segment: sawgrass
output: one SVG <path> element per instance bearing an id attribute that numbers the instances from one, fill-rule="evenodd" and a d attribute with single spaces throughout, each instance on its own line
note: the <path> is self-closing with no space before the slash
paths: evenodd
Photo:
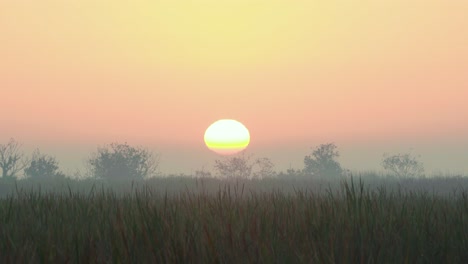
<path id="1" fill-rule="evenodd" d="M 0 199 L 0 263 L 7 263 L 373 263 L 468 263 L 468 191 L 461 189 L 442 195 L 426 190 L 407 190 L 402 185 L 390 188 L 368 184 L 364 181 L 350 179 L 314 189 L 296 186 L 292 189 L 282 189 L 288 181 L 275 185 L 275 180 L 242 181 L 204 180 L 183 180 L 173 178 L 165 181 L 178 181 L 178 189 L 168 190 L 149 183 L 122 184 L 111 187 L 97 183 L 76 188 L 79 183 L 66 182 L 65 188 L 52 189 L 14 185 L 14 191 Z M 115 190 L 125 185 L 128 189 L 124 191 Z"/>

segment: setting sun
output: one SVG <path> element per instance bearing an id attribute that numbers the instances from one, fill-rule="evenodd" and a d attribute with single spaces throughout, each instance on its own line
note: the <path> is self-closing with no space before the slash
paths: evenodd
<path id="1" fill-rule="evenodd" d="M 235 120 L 229 119 L 223 119 L 215 122 L 207 128 L 205 133 L 204 138 L 205 143 L 209 149 L 219 154 L 224 155 L 229 155 L 237 153 L 245 149 L 248 145 L 250 141 L 250 135 L 248 129 L 241 123 Z"/>

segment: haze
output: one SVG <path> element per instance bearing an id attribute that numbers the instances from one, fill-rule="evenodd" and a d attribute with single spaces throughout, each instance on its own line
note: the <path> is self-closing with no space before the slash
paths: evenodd
<path id="1" fill-rule="evenodd" d="M 84 159 L 98 146 L 116 141 L 145 146 L 161 154 L 161 172 L 166 173 L 188 173 L 210 165 L 219 157 L 204 146 L 203 137 L 206 128 L 217 119 L 230 118 L 241 121 L 251 132 L 250 153 L 271 158 L 278 170 L 303 167 L 303 157 L 311 153 L 311 148 L 322 143 L 333 142 L 339 147 L 343 167 L 358 170 L 379 170 L 383 152 L 411 152 L 421 156 L 427 171 L 468 172 L 468 21 L 468 2 L 451 0 L 429 1 L 362 1 L 358 3 L 326 0 L 310 1 L 265 0 L 135 1 L 108 0 L 99 1 L 8 0 L 0 2 L 0 144 L 13 137 L 28 151 L 38 148 L 43 152 L 57 157 L 66 172 L 82 168 Z"/>

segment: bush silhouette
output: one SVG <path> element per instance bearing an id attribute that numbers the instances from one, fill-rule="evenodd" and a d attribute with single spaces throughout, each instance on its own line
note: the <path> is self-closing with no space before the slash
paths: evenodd
<path id="1" fill-rule="evenodd" d="M 333 143 L 328 143 L 326 144 L 322 144 L 315 149 L 310 156 L 305 156 L 304 161 L 304 173 L 315 176 L 320 177 L 334 177 L 341 176 L 343 170 L 340 164 L 334 158 L 339 157 L 339 153 L 337 150 L 337 146 Z"/>
<path id="2" fill-rule="evenodd" d="M 88 163 L 90 170 L 91 176 L 102 179 L 143 179 L 155 175 L 159 163 L 157 158 L 149 151 L 140 147 L 133 147 L 126 144 L 112 143 L 108 145 L 98 148 L 97 152 L 95 153 L 89 158 Z"/>
<path id="3" fill-rule="evenodd" d="M 390 155 L 385 152 L 382 163 L 383 168 L 393 173 L 398 177 L 415 177 L 424 175 L 424 170 L 423 163 L 416 159 L 417 158 L 408 153 L 402 154 L 398 154 Z"/>
<path id="4" fill-rule="evenodd" d="M 215 160 L 215 169 L 220 176 L 224 176 L 230 178 L 252 178 L 257 179 L 272 176 L 275 174 L 273 170 L 274 166 L 270 159 L 266 158 L 257 158 L 252 160 L 253 155 L 246 155 L 243 151 L 241 154 L 234 156 L 230 157 L 226 157 L 221 160 Z"/>
<path id="5" fill-rule="evenodd" d="M 58 162 L 54 157 L 48 155 L 42 154 L 36 149 L 33 154 L 31 160 L 24 170 L 25 176 L 32 178 L 51 178 L 66 177 L 59 169 Z"/>

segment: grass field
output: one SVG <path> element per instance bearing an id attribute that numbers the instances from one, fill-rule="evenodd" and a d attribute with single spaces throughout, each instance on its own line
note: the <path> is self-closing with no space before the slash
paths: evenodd
<path id="1" fill-rule="evenodd" d="M 333 181 L 302 179 L 227 180 L 174 177 L 148 180 L 143 182 L 107 182 L 63 180 L 46 183 L 27 181 L 0 183 L 0 263 L 277 263 L 468 263 L 468 178 L 436 178 L 399 180 L 388 178 L 378 178 L 364 175 L 360 178 Z"/>

